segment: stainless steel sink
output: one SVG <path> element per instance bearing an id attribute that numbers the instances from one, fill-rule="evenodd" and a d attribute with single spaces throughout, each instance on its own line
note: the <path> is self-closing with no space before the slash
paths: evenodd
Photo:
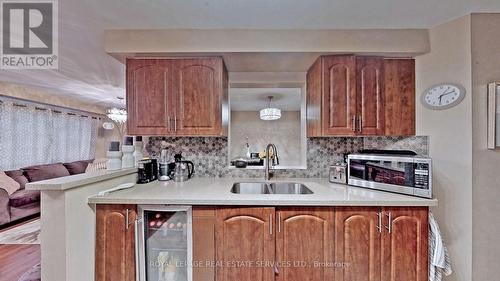
<path id="1" fill-rule="evenodd" d="M 313 192 L 306 186 L 300 183 L 286 182 L 275 182 L 271 183 L 257 182 L 239 182 L 241 183 L 236 183 L 231 187 L 231 192 L 237 194 L 298 194 L 296 195 L 305 194 L 313 194 Z"/>
<path id="2" fill-rule="evenodd" d="M 270 184 L 273 194 L 313 194 L 313 192 L 308 188 L 304 185 L 300 183 L 295 183 L 289 182 L 291 183 L 283 182 L 275 182 L 277 183 L 272 183 Z"/>
<path id="3" fill-rule="evenodd" d="M 240 183 L 235 183 L 232 188 L 231 191 L 232 193 L 241 194 L 270 194 L 271 192 L 268 185 L 266 183 L 250 182 L 242 182 Z"/>

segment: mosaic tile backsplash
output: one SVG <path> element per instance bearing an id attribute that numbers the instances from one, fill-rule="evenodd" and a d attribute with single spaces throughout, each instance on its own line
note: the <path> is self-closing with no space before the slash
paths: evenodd
<path id="1" fill-rule="evenodd" d="M 297 170 L 277 170 L 275 174 L 278 177 L 302 178 L 306 177 L 317 178 L 327 178 L 330 165 L 343 160 L 343 155 L 347 153 L 354 153 L 364 149 L 399 149 L 412 150 L 421 155 L 428 155 L 428 136 L 417 136 L 415 137 L 344 137 L 322 138 L 308 138 L 307 143 L 307 169 Z M 145 149 L 152 158 L 159 158 L 162 147 L 166 147 L 169 155 L 169 159 L 173 159 L 174 154 L 181 153 L 185 159 L 193 162 L 195 166 L 195 176 L 200 177 L 263 177 L 264 173 L 262 170 L 228 169 L 228 143 L 227 138 L 217 137 L 198 138 L 180 137 L 149 137 L 145 145 Z"/>

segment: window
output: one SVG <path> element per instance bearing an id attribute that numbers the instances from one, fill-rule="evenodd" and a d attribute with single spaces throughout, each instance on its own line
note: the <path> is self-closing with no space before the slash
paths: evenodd
<path id="1" fill-rule="evenodd" d="M 97 137 L 97 129 L 100 123 L 99 118 L 97 117 L 67 110 L 62 110 L 32 103 L 27 103 L 8 100 L 0 100 L 0 170 L 18 169 L 26 166 L 91 159 L 94 157 Z"/>

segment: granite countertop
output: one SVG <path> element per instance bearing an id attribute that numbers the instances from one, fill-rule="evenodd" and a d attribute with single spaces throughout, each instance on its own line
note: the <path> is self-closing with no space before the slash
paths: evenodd
<path id="1" fill-rule="evenodd" d="M 278 179 L 273 181 L 290 182 L 298 182 L 303 184 L 313 191 L 313 194 L 294 195 L 272 194 L 234 194 L 229 191 L 235 182 L 264 182 L 260 179 L 220 178 L 195 178 L 182 183 L 177 183 L 170 181 L 164 182 L 156 181 L 146 184 L 137 184 L 132 188 L 118 191 L 101 196 L 92 196 L 88 198 L 88 203 L 93 204 L 165 204 L 188 205 L 236 205 L 247 206 L 251 205 L 264 206 L 436 206 L 438 201 L 434 199 L 428 199 L 373 190 L 331 183 L 326 179 Z"/>

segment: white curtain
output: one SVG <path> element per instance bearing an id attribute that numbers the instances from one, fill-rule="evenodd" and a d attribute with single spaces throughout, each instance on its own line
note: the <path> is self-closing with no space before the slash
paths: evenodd
<path id="1" fill-rule="evenodd" d="M 30 104 L 19 105 L 11 101 L 0 101 L 0 170 L 16 169 L 32 165 L 67 162 L 90 159 L 94 158 L 97 135 L 97 131 L 100 121 L 95 117 L 55 110 L 41 106 Z"/>

